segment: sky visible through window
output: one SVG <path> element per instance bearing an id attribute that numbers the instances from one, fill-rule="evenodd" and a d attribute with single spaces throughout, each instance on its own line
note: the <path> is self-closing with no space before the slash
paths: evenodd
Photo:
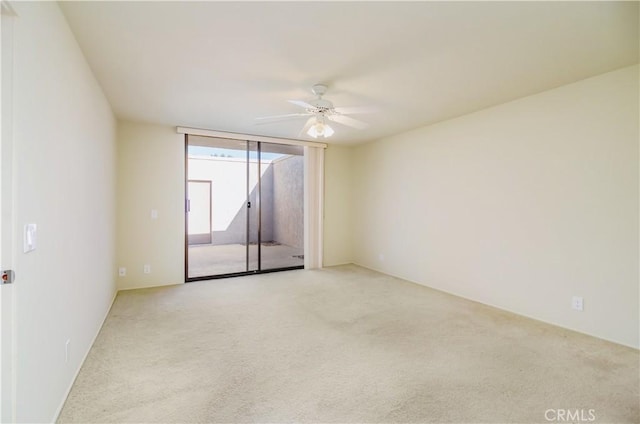
<path id="1" fill-rule="evenodd" d="M 190 145 L 188 148 L 188 154 L 193 155 L 209 157 L 226 157 L 246 159 L 246 151 L 230 149 L 196 146 Z M 288 155 L 273 153 L 263 152 L 261 156 L 263 160 L 271 161 Z M 257 151 L 249 151 L 249 159 L 257 159 Z"/>

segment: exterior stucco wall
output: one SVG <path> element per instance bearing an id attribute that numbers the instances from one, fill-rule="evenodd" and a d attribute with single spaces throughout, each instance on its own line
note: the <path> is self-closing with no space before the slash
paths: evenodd
<path id="1" fill-rule="evenodd" d="M 272 206 L 273 220 L 273 239 L 279 243 L 299 248 L 303 248 L 304 238 L 304 216 L 303 201 L 304 189 L 303 156 L 289 156 L 273 162 L 273 202 Z"/>
<path id="2" fill-rule="evenodd" d="M 189 157 L 189 180 L 211 181 L 211 213 L 212 245 L 228 244 L 245 243 L 247 227 L 246 222 L 247 211 L 249 211 L 249 226 L 250 242 L 257 243 L 258 215 L 258 200 L 260 201 L 262 218 L 261 223 L 262 240 L 266 242 L 273 241 L 296 247 L 303 247 L 303 156 L 291 156 L 268 163 L 263 162 L 261 168 L 261 198 L 258 199 L 258 163 L 250 160 L 249 169 L 249 182 L 251 209 L 246 209 L 246 163 L 245 159 L 214 157 Z M 191 239 L 205 238 L 201 234 L 190 234 Z"/>

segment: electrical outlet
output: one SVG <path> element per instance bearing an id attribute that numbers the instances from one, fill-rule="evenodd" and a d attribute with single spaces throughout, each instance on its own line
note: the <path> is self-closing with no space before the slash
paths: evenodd
<path id="1" fill-rule="evenodd" d="M 149 264 L 145 264 L 143 270 L 144 273 L 146 274 L 150 274 L 151 272 L 151 266 Z"/>
<path id="2" fill-rule="evenodd" d="M 578 311 L 583 311 L 583 298 L 578 296 L 573 296 L 572 299 L 572 309 Z"/>
<path id="3" fill-rule="evenodd" d="M 118 271 L 118 273 L 119 277 L 123 277 L 126 276 L 126 268 L 124 267 L 120 267 Z"/>
<path id="4" fill-rule="evenodd" d="M 65 363 L 68 363 L 70 355 L 70 339 L 67 339 L 65 343 Z"/>

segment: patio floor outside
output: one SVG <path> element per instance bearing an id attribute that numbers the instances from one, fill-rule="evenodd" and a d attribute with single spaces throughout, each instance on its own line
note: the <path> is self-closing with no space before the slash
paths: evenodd
<path id="1" fill-rule="evenodd" d="M 233 273 L 246 271 L 246 245 L 240 244 L 229 244 L 225 245 L 193 245 L 188 247 L 188 261 L 189 277 L 193 278 Z M 283 244 L 263 243 L 261 249 L 262 270 L 292 267 L 304 265 L 303 249 L 289 246 Z M 257 245 L 253 244 L 250 247 L 250 270 L 257 269 Z"/>

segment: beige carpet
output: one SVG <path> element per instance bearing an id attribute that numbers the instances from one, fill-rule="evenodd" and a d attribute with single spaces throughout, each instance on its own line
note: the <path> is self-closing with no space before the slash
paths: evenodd
<path id="1" fill-rule="evenodd" d="M 596 422 L 640 422 L 638 351 L 534 321 L 351 265 L 316 271 L 292 271 L 120 293 L 62 411 L 59 422 L 340 422 L 344 423 L 453 422 L 546 422 L 545 411 L 552 409 L 584 410 L 584 419 L 592 409 Z"/>

